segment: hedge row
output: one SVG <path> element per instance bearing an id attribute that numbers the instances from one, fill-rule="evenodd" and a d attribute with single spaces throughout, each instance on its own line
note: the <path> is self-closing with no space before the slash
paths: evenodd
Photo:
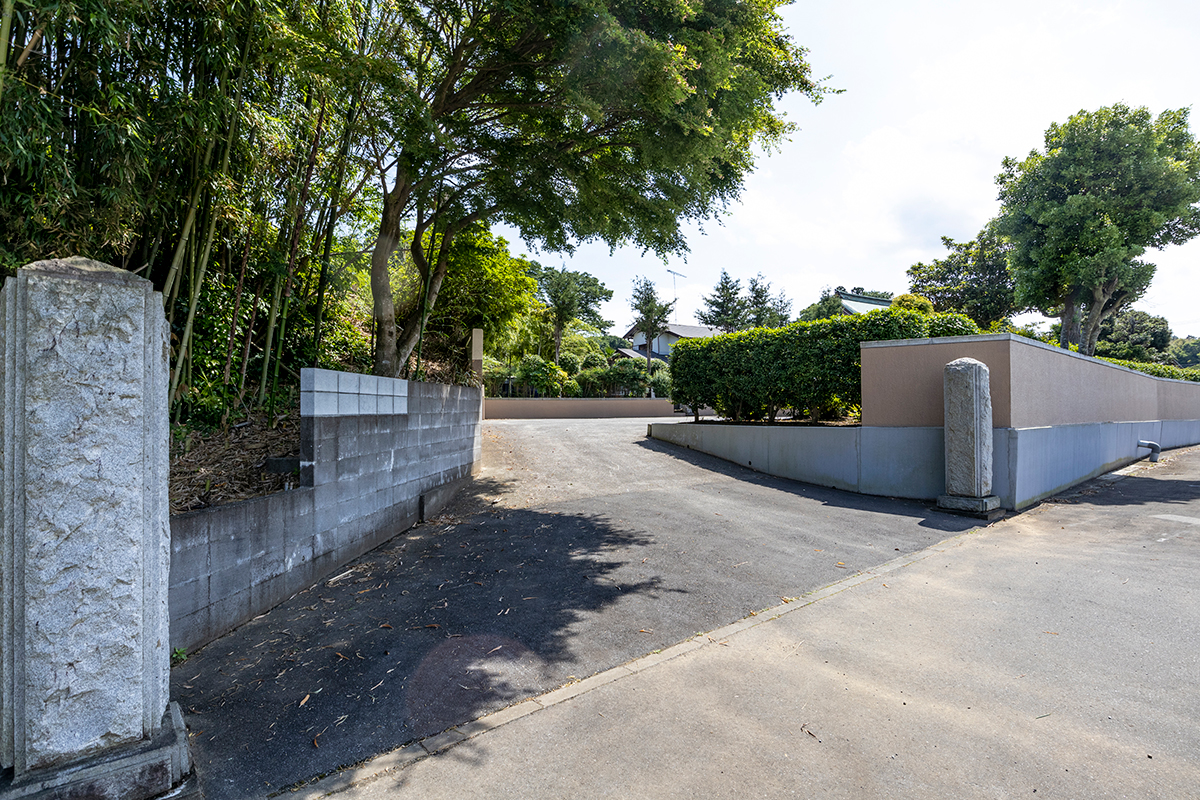
<path id="1" fill-rule="evenodd" d="M 1101 360 L 1157 377 L 1196 382 L 1200 382 L 1200 368 L 1182 368 L 1170 365 L 1133 361 L 1101 357 Z"/>
<path id="2" fill-rule="evenodd" d="M 674 345 L 670 360 L 673 402 L 696 407 L 711 406 L 721 415 L 735 420 L 774 418 L 781 409 L 794 409 L 814 416 L 861 405 L 860 342 L 977 334 L 981 331 L 971 319 L 961 314 L 924 314 L 907 310 L 887 308 L 861 315 L 840 316 L 824 320 L 795 323 L 782 328 L 763 328 L 700 339 L 681 340 Z"/>

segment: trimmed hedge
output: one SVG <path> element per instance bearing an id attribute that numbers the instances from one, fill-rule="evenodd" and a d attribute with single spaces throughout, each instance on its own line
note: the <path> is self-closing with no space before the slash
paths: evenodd
<path id="1" fill-rule="evenodd" d="M 1171 365 L 1133 361 L 1100 357 L 1101 360 L 1157 377 L 1196 382 L 1200 382 L 1200 368 L 1182 368 Z"/>
<path id="2" fill-rule="evenodd" d="M 895 308 L 886 308 L 864 314 L 842 316 L 810 322 L 800 322 L 776 329 L 761 328 L 707 338 L 680 340 L 671 350 L 672 401 L 697 408 L 709 405 L 721 415 L 736 420 L 766 418 L 773 421 L 781 409 L 803 410 L 815 417 L 861 405 L 860 342 L 980 334 L 980 330 L 970 318 L 960 314 L 926 314 Z"/>

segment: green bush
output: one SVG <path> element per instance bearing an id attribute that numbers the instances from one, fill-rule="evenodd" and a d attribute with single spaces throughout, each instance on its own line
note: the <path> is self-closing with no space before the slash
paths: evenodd
<path id="1" fill-rule="evenodd" d="M 672 380 L 671 398 L 677 403 L 694 407 L 711 406 L 721 415 L 735 420 L 774 419 L 781 410 L 790 408 L 816 418 L 840 414 L 861 404 L 860 342 L 980 333 L 979 328 L 967 317 L 956 314 L 927 314 L 893 307 L 858 315 L 847 315 L 771 329 L 761 328 L 707 338 L 683 340 L 674 345 L 670 365 Z"/>
<path id="2" fill-rule="evenodd" d="M 607 359 L 600 353 L 589 353 L 583 360 L 581 364 L 581 369 L 590 369 L 603 368 L 607 367 L 608 363 Z"/>
<path id="3" fill-rule="evenodd" d="M 606 367 L 594 367 L 581 370 L 574 378 L 581 391 L 583 397 L 602 397 L 606 395 L 608 390 L 608 376 Z"/>
<path id="4" fill-rule="evenodd" d="M 582 396 L 582 391 L 579 383 L 573 378 L 569 378 L 563 383 L 562 390 L 562 396 L 572 398 Z"/>
<path id="5" fill-rule="evenodd" d="M 543 395 L 550 397 L 556 397 L 560 394 L 566 375 L 562 369 L 534 354 L 526 354 L 521 360 L 516 371 L 516 376 L 518 381 L 529 386 Z"/>
<path id="6" fill-rule="evenodd" d="M 1200 368 L 1181 368 L 1169 365 L 1109 358 L 1101 358 L 1101 360 L 1157 377 L 1196 382 L 1200 382 Z"/>
<path id="7" fill-rule="evenodd" d="M 655 371 L 654 375 L 649 379 L 649 386 L 656 397 L 663 398 L 670 398 L 672 383 L 669 369 L 661 369 Z"/>
<path id="8" fill-rule="evenodd" d="M 619 392 L 629 396 L 645 396 L 648 384 L 648 379 L 645 359 L 619 358 L 606 370 L 607 386 L 609 390 Z"/>
<path id="9" fill-rule="evenodd" d="M 580 359 L 572 353 L 562 353 L 560 356 L 558 366 L 565 371 L 568 376 L 573 376 L 579 372 L 581 367 Z"/>
<path id="10" fill-rule="evenodd" d="M 971 318 L 963 314 L 946 312 L 934 315 L 929 318 L 928 334 L 929 338 L 956 336 L 977 335 L 982 331 Z"/>

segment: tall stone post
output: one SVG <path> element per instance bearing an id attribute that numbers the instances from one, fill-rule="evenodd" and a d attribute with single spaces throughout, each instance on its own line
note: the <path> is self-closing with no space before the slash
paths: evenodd
<path id="1" fill-rule="evenodd" d="M 944 368 L 944 425 L 946 493 L 938 498 L 938 506 L 948 510 L 993 518 L 1002 514 L 999 508 L 999 498 L 992 494 L 993 441 L 989 370 L 985 364 L 969 357 L 949 362 Z"/>
<path id="2" fill-rule="evenodd" d="M 121 269 L 80 258 L 31 263 L 6 282 L 0 297 L 3 345 L 0 363 L 0 523 L 0 648 L 0 763 L 13 771 L 0 778 L 0 799 L 27 797 L 150 798 L 177 787 L 190 771 L 185 730 L 178 707 L 169 703 L 168 571 L 169 567 L 167 329 L 161 298 L 148 281 Z"/>
<path id="3" fill-rule="evenodd" d="M 478 328 L 472 329 L 471 344 L 471 366 L 473 371 L 482 386 L 483 378 L 483 330 Z"/>

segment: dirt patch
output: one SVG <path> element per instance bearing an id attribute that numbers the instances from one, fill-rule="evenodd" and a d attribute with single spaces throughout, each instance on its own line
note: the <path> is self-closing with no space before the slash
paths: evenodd
<path id="1" fill-rule="evenodd" d="M 266 495 L 294 487 L 299 479 L 297 474 L 275 474 L 266 472 L 266 458 L 282 456 L 298 457 L 300 443 L 298 406 L 272 418 L 264 411 L 256 412 L 228 429 L 203 432 L 180 426 L 172 426 L 169 496 L 171 514 L 178 514 Z"/>

